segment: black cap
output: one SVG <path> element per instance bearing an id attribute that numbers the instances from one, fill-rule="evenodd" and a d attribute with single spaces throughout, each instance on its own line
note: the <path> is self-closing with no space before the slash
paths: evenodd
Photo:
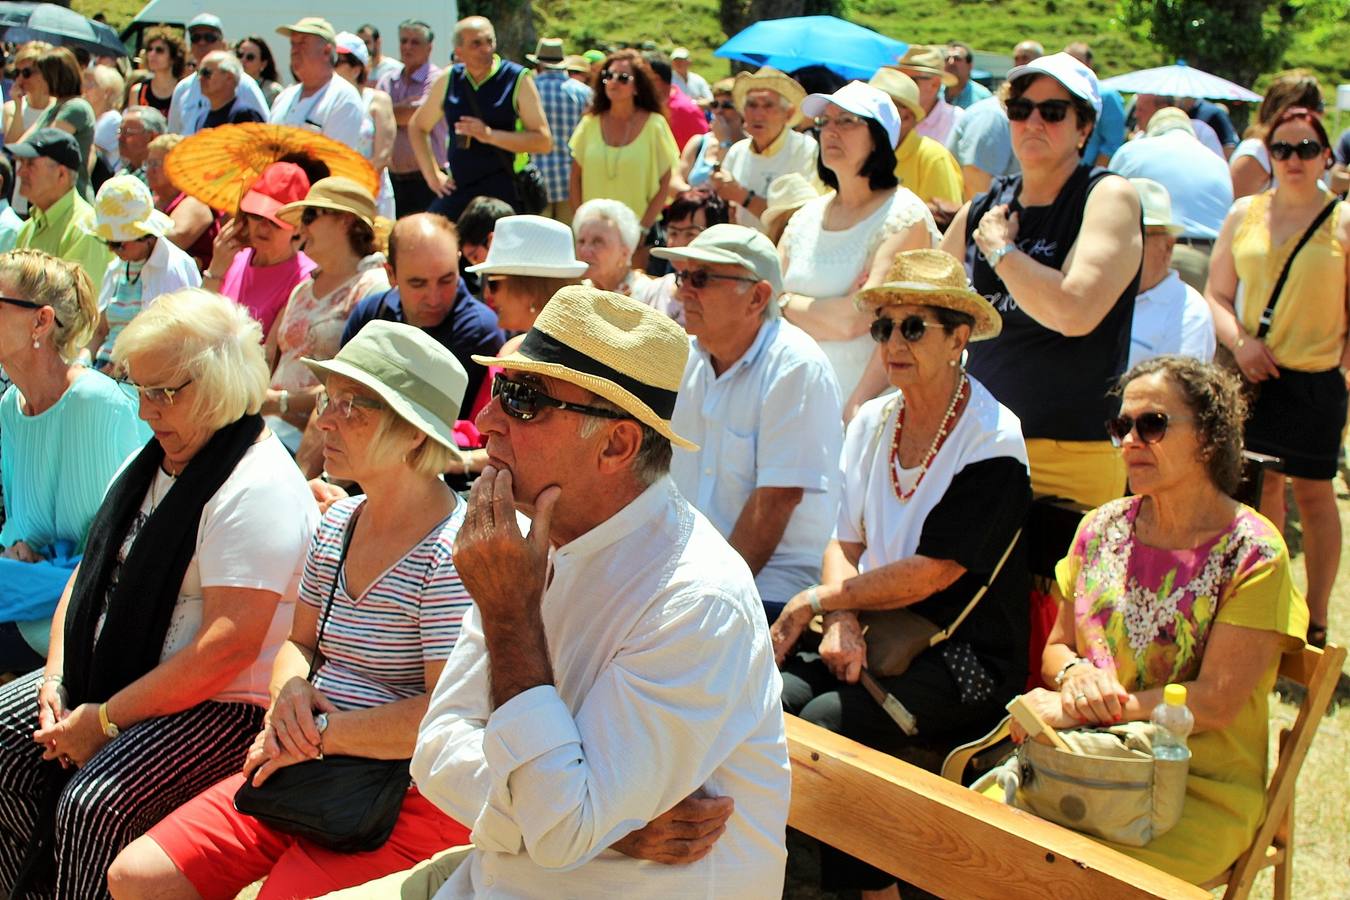
<path id="1" fill-rule="evenodd" d="M 47 127 L 33 132 L 28 139 L 5 147 L 8 152 L 15 157 L 31 159 L 39 157 L 46 157 L 65 167 L 78 172 L 81 164 L 80 152 L 77 142 L 71 134 L 57 128 Z"/>

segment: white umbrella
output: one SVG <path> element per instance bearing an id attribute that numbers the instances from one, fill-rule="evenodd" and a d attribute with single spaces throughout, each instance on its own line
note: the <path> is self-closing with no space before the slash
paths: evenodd
<path id="1" fill-rule="evenodd" d="M 1142 93 L 1168 96 L 1256 102 L 1262 101 L 1261 95 L 1220 77 L 1189 66 L 1182 60 L 1175 65 L 1166 66 L 1137 71 L 1105 79 L 1100 82 L 1100 87 L 1127 93 Z"/>

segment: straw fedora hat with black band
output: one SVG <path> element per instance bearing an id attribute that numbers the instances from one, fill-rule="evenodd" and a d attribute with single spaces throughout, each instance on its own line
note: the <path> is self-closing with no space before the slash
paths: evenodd
<path id="1" fill-rule="evenodd" d="M 904 55 L 897 60 L 895 66 L 903 71 L 910 70 L 921 75 L 939 77 L 945 87 L 956 86 L 958 78 L 945 70 L 945 56 L 942 48 L 935 46 L 914 44 L 909 47 Z"/>
<path id="2" fill-rule="evenodd" d="M 919 305 L 945 308 L 970 315 L 975 321 L 970 340 L 976 341 L 994 338 L 1002 331 L 1001 315 L 984 297 L 970 287 L 962 262 L 944 251 L 929 249 L 916 249 L 896 254 L 883 284 L 860 291 L 855 298 L 855 306 L 861 310 L 873 310 L 892 305 Z"/>
<path id="3" fill-rule="evenodd" d="M 420 328 L 398 322 L 375 320 L 367 324 L 332 359 L 324 360 L 303 357 L 301 361 L 319 378 L 332 374 L 348 378 L 371 390 L 397 415 L 438 443 L 458 454 L 454 431 L 468 384 L 468 377 L 462 365 L 450 351 Z"/>
<path id="4" fill-rule="evenodd" d="M 564 43 L 562 39 L 545 37 L 538 40 L 535 54 L 524 54 L 527 61 L 534 65 L 538 65 L 548 69 L 556 70 L 565 68 L 566 55 L 564 51 Z"/>
<path id="5" fill-rule="evenodd" d="M 585 286 L 570 286 L 559 289 L 545 306 L 517 350 L 506 357 L 472 356 L 475 362 L 567 381 L 606 399 L 684 449 L 697 450 L 699 446 L 675 433 L 670 423 L 690 350 L 689 339 L 684 330 L 666 315 L 622 295 Z"/>
<path id="6" fill-rule="evenodd" d="M 352 214 L 373 229 L 377 210 L 374 198 L 366 189 L 353 180 L 339 176 L 330 176 L 313 183 L 304 199 L 287 204 L 276 211 L 277 218 L 293 227 L 299 226 L 304 210 L 308 207 Z"/>
<path id="7" fill-rule="evenodd" d="M 802 120 L 801 105 L 807 93 L 797 81 L 781 71 L 766 65 L 754 73 L 742 72 L 736 75 L 732 88 L 732 98 L 737 111 L 743 113 L 748 92 L 759 90 L 767 90 L 778 94 L 790 102 L 794 108 L 794 114 L 786 127 L 792 128 Z"/>

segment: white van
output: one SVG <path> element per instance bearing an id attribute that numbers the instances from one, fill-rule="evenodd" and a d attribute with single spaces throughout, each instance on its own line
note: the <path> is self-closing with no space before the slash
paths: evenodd
<path id="1" fill-rule="evenodd" d="M 383 53 L 395 59 L 399 57 L 397 25 L 404 20 L 417 19 L 430 25 L 435 37 L 432 62 L 440 66 L 447 65 L 453 45 L 453 27 L 458 18 L 457 1 L 432 2 L 409 0 L 326 0 L 321 4 L 289 2 L 281 0 L 150 0 L 123 31 L 122 40 L 134 55 L 141 49 L 141 37 L 145 29 L 161 24 L 185 28 L 188 21 L 200 13 L 209 12 L 221 18 L 226 42 L 232 47 L 242 37 L 256 34 L 266 39 L 277 61 L 283 83 L 290 81 L 287 71 L 288 45 L 286 39 L 275 31 L 280 26 L 293 23 L 306 16 L 321 15 L 333 24 L 337 31 L 355 31 L 363 24 L 373 24 L 381 33 Z"/>

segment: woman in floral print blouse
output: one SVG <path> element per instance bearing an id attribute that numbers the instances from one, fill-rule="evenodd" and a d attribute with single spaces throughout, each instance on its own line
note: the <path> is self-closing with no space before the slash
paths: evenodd
<path id="1" fill-rule="evenodd" d="M 1236 378 L 1222 369 L 1179 357 L 1161 357 L 1140 364 L 1124 376 L 1121 415 L 1106 426 L 1121 451 L 1135 495 L 1108 503 L 1085 516 L 1066 558 L 1056 568 L 1060 613 L 1043 656 L 1041 673 L 1057 690 L 1037 689 L 1027 696 L 1052 726 L 1062 728 L 1148 718 L 1167 683 L 1185 683 L 1195 721 L 1185 809 L 1180 824 L 1143 848 L 1114 848 L 1193 882 L 1202 882 L 1226 870 L 1252 839 L 1263 807 L 1267 746 L 1268 700 L 1281 654 L 1301 648 L 1309 619 L 1306 604 L 1291 581 L 1288 552 L 1280 533 L 1258 512 L 1230 498 L 1241 473 L 1244 404 Z"/>

